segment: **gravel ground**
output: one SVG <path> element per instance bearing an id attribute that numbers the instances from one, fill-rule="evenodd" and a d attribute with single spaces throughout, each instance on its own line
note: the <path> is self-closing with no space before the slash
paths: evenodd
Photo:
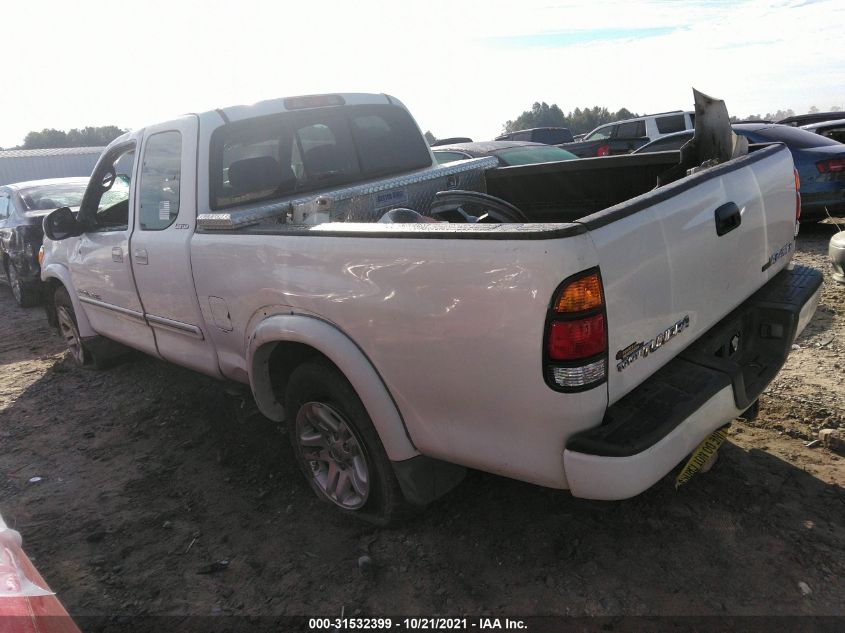
<path id="1" fill-rule="evenodd" d="M 102 373 L 74 369 L 40 309 L 18 309 L 6 285 L 0 285 L 0 508 L 7 522 L 22 532 L 28 553 L 73 615 L 369 615 L 391 614 L 604 615 L 845 615 L 845 493 L 845 459 L 825 448 L 804 446 L 822 429 L 845 426 L 845 287 L 826 280 L 818 315 L 798 342 L 785 368 L 761 398 L 761 413 L 755 421 L 735 421 L 715 468 L 676 492 L 671 475 L 634 500 L 611 503 L 573 499 L 567 494 L 477 472 L 419 517 L 392 529 L 377 529 L 342 518 L 314 498 L 296 469 L 282 433 L 244 402 L 225 395 L 213 380 L 143 356 Z M 822 224 L 802 227 L 796 260 L 826 270 L 826 244 L 835 227 Z M 373 561 L 369 574 L 362 574 L 357 560 L 366 553 Z"/>

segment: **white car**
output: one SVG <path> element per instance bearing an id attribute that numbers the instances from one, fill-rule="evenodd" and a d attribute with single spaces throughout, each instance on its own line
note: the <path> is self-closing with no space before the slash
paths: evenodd
<path id="1" fill-rule="evenodd" d="M 780 144 L 738 156 L 723 104 L 697 94 L 700 122 L 710 141 L 700 153 L 686 152 L 687 165 L 664 155 L 625 156 L 500 167 L 492 156 L 437 165 L 416 123 L 398 99 L 386 95 L 334 94 L 280 99 L 189 115 L 133 131 L 112 142 L 99 161 L 77 217 L 63 208 L 46 218 L 41 278 L 50 285 L 49 313 L 80 365 L 101 362 L 113 341 L 220 379 L 248 385 L 262 413 L 287 425 L 296 460 L 317 496 L 346 512 L 383 523 L 398 515 L 406 504 L 424 505 L 458 484 L 467 466 L 597 499 L 620 499 L 639 494 L 665 475 L 709 435 L 751 406 L 782 365 L 794 339 L 814 313 L 822 284 L 819 272 L 793 265 L 797 194 L 791 155 Z"/>

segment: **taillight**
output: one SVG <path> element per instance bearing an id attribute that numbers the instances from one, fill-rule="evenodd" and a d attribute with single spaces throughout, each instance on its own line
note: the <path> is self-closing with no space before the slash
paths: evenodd
<path id="1" fill-rule="evenodd" d="M 548 385 L 559 391 L 578 391 L 591 388 L 605 381 L 607 370 L 607 344 L 606 317 L 602 283 L 598 269 L 591 269 L 565 280 L 554 294 L 547 316 L 543 357 L 544 375 Z"/>
<path id="2" fill-rule="evenodd" d="M 551 323 L 548 344 L 548 352 L 550 360 L 557 361 L 567 361 L 583 359 L 604 352 L 606 344 L 606 339 L 603 313 L 592 317 L 570 321 L 556 321 Z"/>
<path id="3" fill-rule="evenodd" d="M 817 170 L 821 173 L 837 173 L 845 171 L 845 158 L 840 158 L 836 159 L 832 159 L 824 161 L 820 161 L 816 163 Z"/>
<path id="4" fill-rule="evenodd" d="M 599 157 L 610 156 L 610 144 L 602 144 L 597 149 L 597 156 Z"/>

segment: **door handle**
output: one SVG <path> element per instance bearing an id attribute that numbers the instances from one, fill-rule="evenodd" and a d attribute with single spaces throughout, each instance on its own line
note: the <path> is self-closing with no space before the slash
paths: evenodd
<path id="1" fill-rule="evenodd" d="M 121 247 L 112 247 L 112 262 L 123 263 L 123 255 Z"/>
<path id="2" fill-rule="evenodd" d="M 717 235 L 721 236 L 726 234 L 740 226 L 742 218 L 739 207 L 733 202 L 729 202 L 717 208 L 714 213 Z"/>
<path id="3" fill-rule="evenodd" d="M 136 264 L 143 265 L 148 265 L 148 254 L 146 249 L 136 249 L 134 252 L 134 260 Z"/>

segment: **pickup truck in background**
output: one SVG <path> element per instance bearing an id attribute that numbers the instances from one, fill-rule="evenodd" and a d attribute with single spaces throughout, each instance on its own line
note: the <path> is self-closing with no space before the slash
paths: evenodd
<path id="1" fill-rule="evenodd" d="M 418 127 L 400 101 L 387 95 L 339 94 L 287 98 L 187 115 L 125 134 L 108 147 L 96 167 L 77 216 L 63 208 L 46 216 L 41 278 L 50 286 L 48 313 L 80 365 L 105 365 L 114 341 L 230 383 L 247 384 L 264 416 L 285 423 L 299 467 L 318 496 L 349 513 L 381 524 L 435 499 L 459 483 L 467 466 L 596 499 L 620 499 L 639 494 L 663 477 L 711 434 L 750 407 L 783 364 L 794 340 L 812 316 L 820 295 L 820 273 L 791 263 L 796 231 L 797 187 L 789 151 L 779 144 L 751 148 L 731 133 L 724 104 L 696 92 L 696 138 L 679 153 L 624 156 L 502 167 L 491 157 L 437 165 Z"/>

